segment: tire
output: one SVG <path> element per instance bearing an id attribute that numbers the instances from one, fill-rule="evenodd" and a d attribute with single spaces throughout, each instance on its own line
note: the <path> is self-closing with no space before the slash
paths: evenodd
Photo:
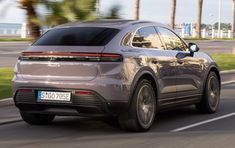
<path id="1" fill-rule="evenodd" d="M 122 129 L 130 131 L 139 132 L 143 132 L 149 130 L 154 121 L 154 120 L 156 113 L 156 95 L 154 90 L 151 84 L 148 80 L 144 79 L 141 79 L 137 85 L 133 95 L 132 100 L 130 104 L 129 110 L 123 114 L 119 115 L 119 123 Z"/>
<path id="2" fill-rule="evenodd" d="M 20 111 L 21 116 L 23 120 L 27 123 L 31 125 L 49 125 L 53 120 L 55 116 L 56 115 L 52 115 L 38 114 L 28 113 L 24 111 Z"/>
<path id="3" fill-rule="evenodd" d="M 203 97 L 200 103 L 196 104 L 196 107 L 199 112 L 202 113 L 208 114 L 215 113 L 218 109 L 220 101 L 220 84 L 219 79 L 215 72 L 210 72 L 207 79 L 205 86 L 205 90 L 204 91 Z"/>

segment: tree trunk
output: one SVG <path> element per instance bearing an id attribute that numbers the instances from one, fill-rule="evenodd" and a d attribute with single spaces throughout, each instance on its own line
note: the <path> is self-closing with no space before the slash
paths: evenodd
<path id="1" fill-rule="evenodd" d="M 27 19 L 27 23 L 29 30 L 30 34 L 30 38 L 31 36 L 32 40 L 36 40 L 40 35 L 40 26 L 32 21 L 34 20 L 33 19 L 37 17 L 37 14 L 34 7 L 34 2 L 36 1 L 32 0 L 20 0 L 19 3 L 21 4 L 21 8 L 26 10 Z"/>
<path id="2" fill-rule="evenodd" d="M 135 20 L 139 20 L 139 10 L 140 4 L 140 0 L 135 0 L 134 14 L 134 18 Z"/>
<path id="3" fill-rule="evenodd" d="M 97 17 L 100 18 L 100 0 L 96 0 L 96 9 Z"/>
<path id="4" fill-rule="evenodd" d="M 196 32 L 196 36 L 197 38 L 201 38 L 201 24 L 202 14 L 203 0 L 198 0 L 198 15 L 197 19 Z"/>
<path id="5" fill-rule="evenodd" d="M 171 16 L 170 20 L 171 18 L 170 22 L 170 26 L 173 31 L 175 26 L 175 21 L 176 7 L 176 0 L 171 0 Z"/>
<path id="6" fill-rule="evenodd" d="M 27 21 L 27 23 L 30 31 L 30 35 L 33 40 L 36 40 L 40 35 L 40 26 L 34 23 L 32 20 L 33 19 L 37 16 L 35 11 L 33 7 L 34 6 L 31 6 L 27 8 L 27 18 L 28 16 Z"/>
<path id="7" fill-rule="evenodd" d="M 233 18 L 232 31 L 233 34 L 232 37 L 235 38 L 235 0 L 233 0 Z"/>

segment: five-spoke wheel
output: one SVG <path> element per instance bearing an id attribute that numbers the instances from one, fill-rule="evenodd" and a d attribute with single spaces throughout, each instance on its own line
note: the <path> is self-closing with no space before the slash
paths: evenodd
<path id="1" fill-rule="evenodd" d="M 149 129 L 150 129 L 151 125 L 153 124 L 156 112 L 156 107 L 157 105 L 156 100 L 156 96 L 155 91 L 150 81 L 146 79 L 142 79 L 137 85 L 134 92 L 129 109 L 128 111 L 123 114 L 122 113 L 119 117 L 119 122 L 122 128 L 127 130 L 134 131 L 145 131 Z"/>
<path id="2" fill-rule="evenodd" d="M 215 72 L 210 72 L 207 79 L 205 88 L 204 93 L 202 99 L 200 103 L 196 104 L 196 106 L 199 112 L 204 113 L 213 113 L 217 111 L 219 105 L 220 99 L 220 85 L 218 77 Z"/>

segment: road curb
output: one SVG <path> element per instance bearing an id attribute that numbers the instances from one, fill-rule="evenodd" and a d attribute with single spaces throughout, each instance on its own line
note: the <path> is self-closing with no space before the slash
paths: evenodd
<path id="1" fill-rule="evenodd" d="M 6 99 L 1 99 L 0 102 L 2 102 L 12 100 L 12 98 L 4 98 Z"/>
<path id="2" fill-rule="evenodd" d="M 220 74 L 226 74 L 235 73 L 235 69 L 231 69 L 233 70 L 229 70 L 221 71 Z"/>
<path id="3" fill-rule="evenodd" d="M 231 81 L 224 82 L 220 83 L 224 86 L 224 85 L 228 85 L 234 83 L 235 83 L 235 80 Z"/>
<path id="4" fill-rule="evenodd" d="M 7 120 L 3 121 L 0 121 L 0 125 L 4 125 L 14 123 L 24 121 L 20 118 L 16 118 L 14 119 Z"/>
<path id="5" fill-rule="evenodd" d="M 12 44 L 21 43 L 29 43 L 30 44 L 32 42 L 28 41 L 0 41 L 0 43 L 7 44 L 14 43 Z"/>
<path id="6" fill-rule="evenodd" d="M 7 107 L 14 106 L 14 102 L 12 98 L 6 98 L 8 99 L 1 100 L 0 104 L 0 108 L 3 107 Z"/>

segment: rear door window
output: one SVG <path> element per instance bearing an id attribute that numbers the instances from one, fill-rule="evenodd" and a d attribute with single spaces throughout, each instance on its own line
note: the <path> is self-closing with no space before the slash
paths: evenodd
<path id="1" fill-rule="evenodd" d="M 47 32 L 32 45 L 39 46 L 55 46 L 59 45 L 64 46 L 102 46 L 106 45 L 109 41 L 111 41 L 114 36 L 119 32 L 119 30 L 114 28 L 113 28 L 93 27 L 72 27 L 68 28 L 62 28 L 54 29 L 50 30 Z"/>
<path id="2" fill-rule="evenodd" d="M 149 48 L 164 49 L 164 47 L 154 27 L 144 27 L 140 29 L 136 32 L 136 33 L 133 39 L 132 44 L 133 46 L 143 48 Z"/>

